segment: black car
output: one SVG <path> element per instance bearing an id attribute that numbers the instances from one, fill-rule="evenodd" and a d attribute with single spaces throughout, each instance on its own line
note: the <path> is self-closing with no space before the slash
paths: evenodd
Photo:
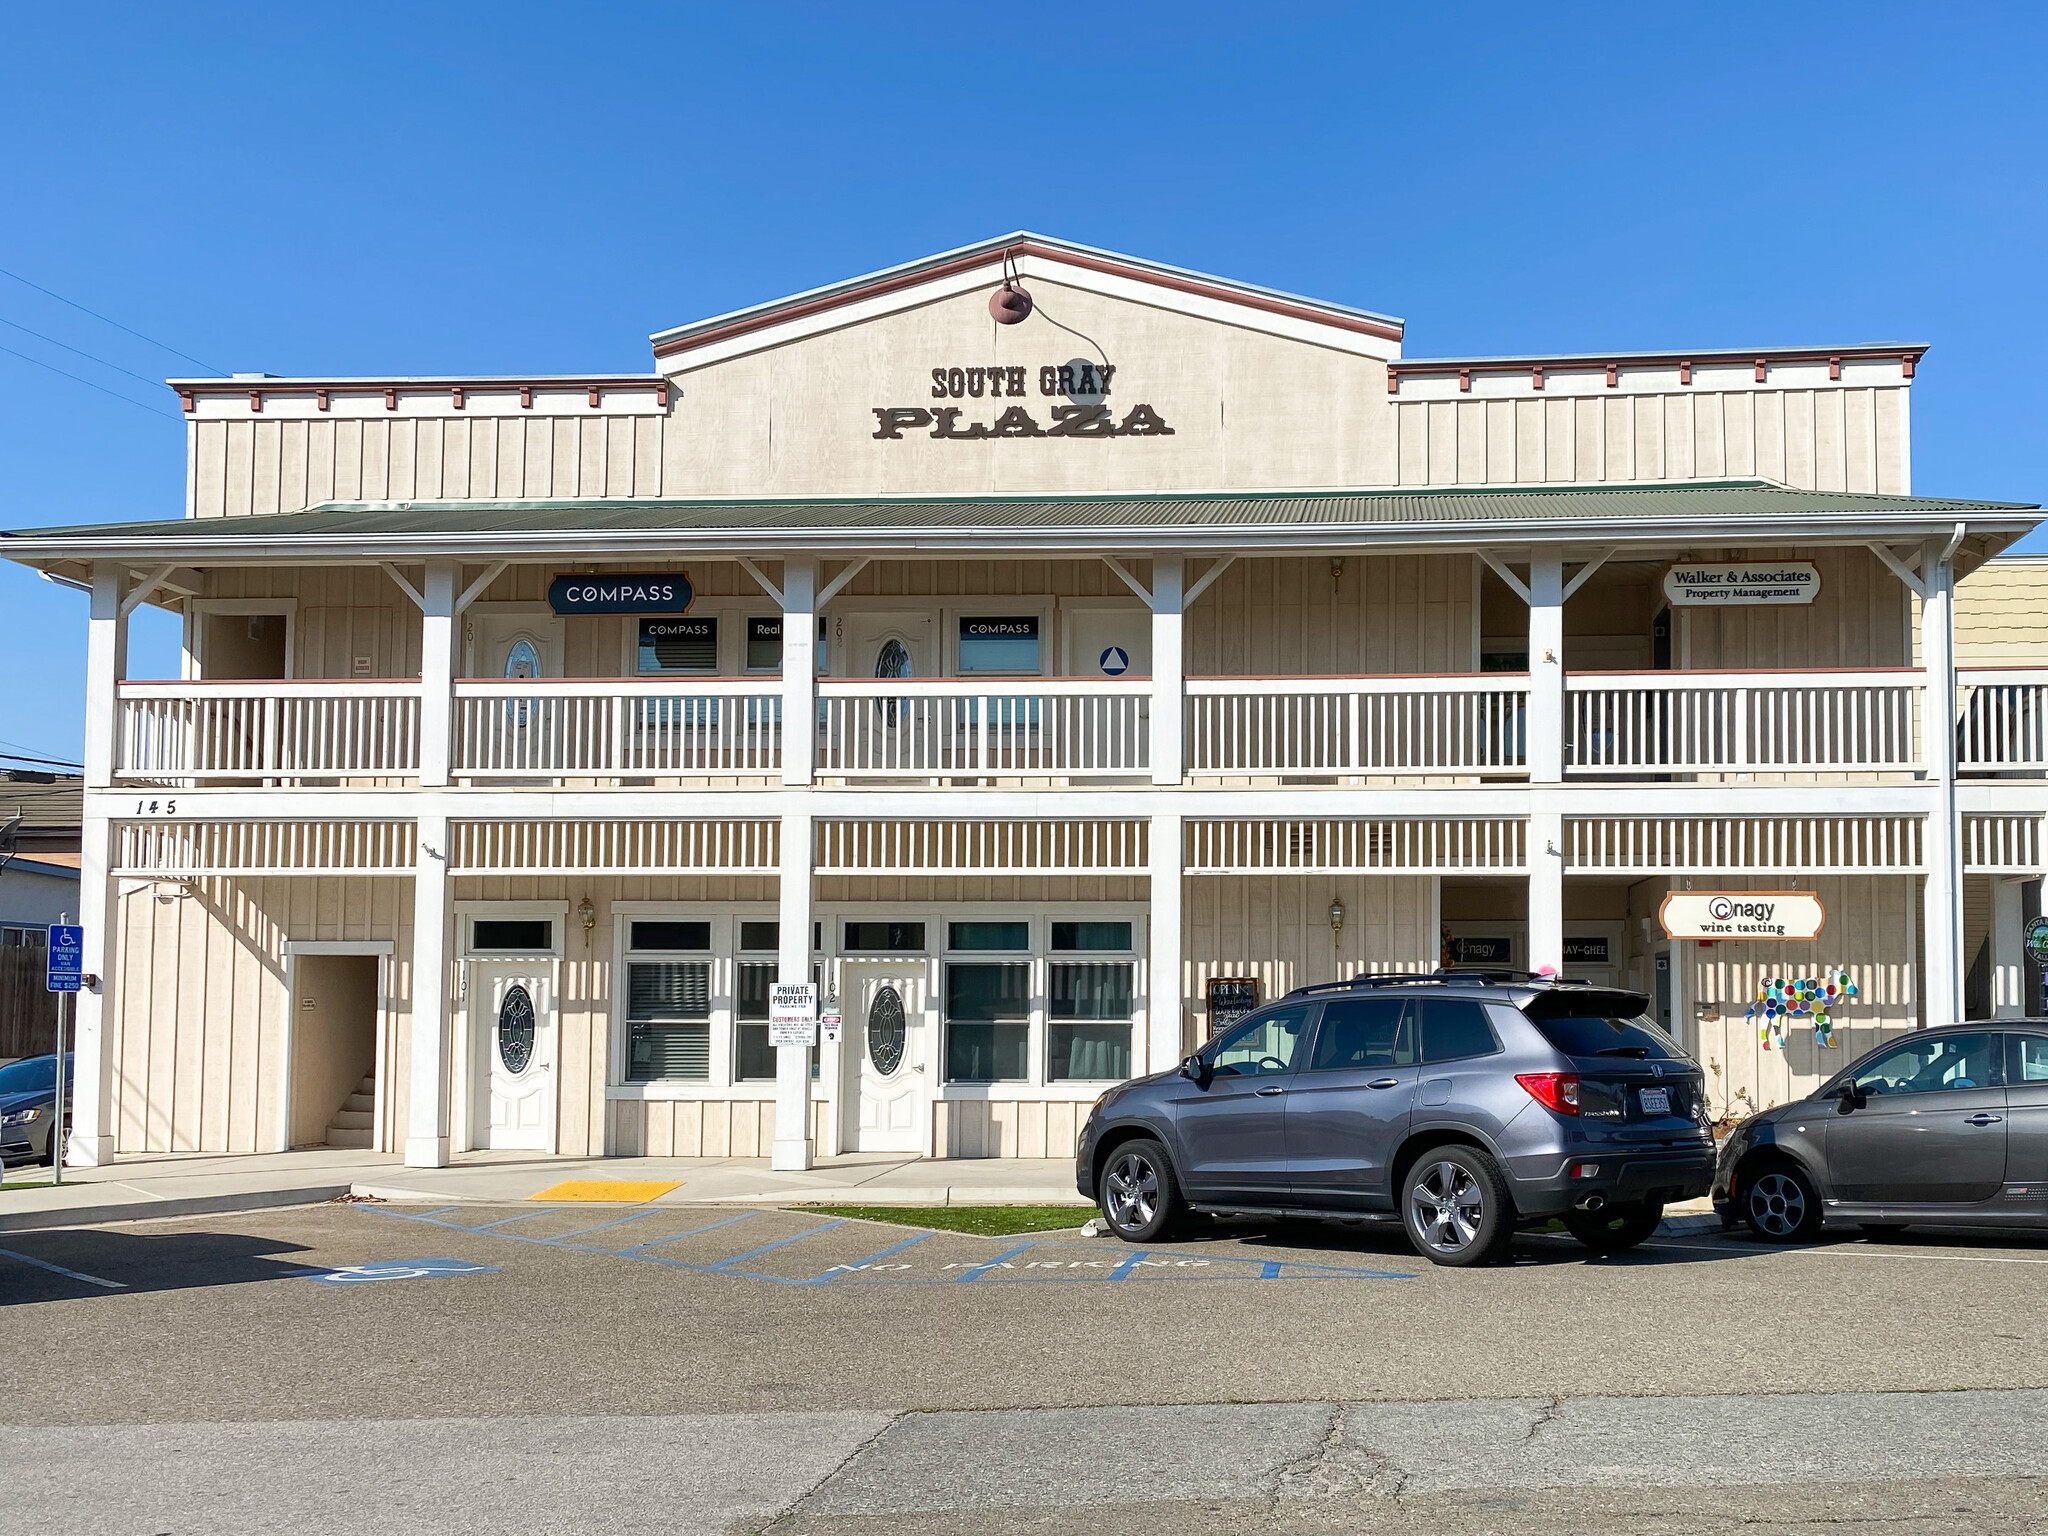
<path id="1" fill-rule="evenodd" d="M 1711 1198 L 1726 1227 L 1745 1222 L 1756 1236 L 1776 1243 L 1814 1239 L 1828 1223 L 1891 1231 L 1913 1224 L 2048 1227 L 2048 1020 L 2014 1019 L 1943 1027 L 1897 1037 L 1856 1060 L 1807 1097 L 1757 1115 L 1740 1125 L 1722 1149 Z"/>
<path id="2" fill-rule="evenodd" d="M 55 1113 L 56 1058 L 53 1054 L 20 1059 L 0 1068 L 0 1162 L 25 1159 L 47 1162 L 53 1161 Z M 73 1057 L 68 1052 L 65 1058 L 65 1111 L 68 1126 L 71 1097 Z"/>

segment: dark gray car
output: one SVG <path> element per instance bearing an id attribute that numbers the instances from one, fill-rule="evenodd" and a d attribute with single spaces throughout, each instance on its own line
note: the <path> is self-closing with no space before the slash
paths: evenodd
<path id="1" fill-rule="evenodd" d="M 2048 1020 L 2028 1019 L 1973 1023 L 1900 1035 L 1854 1061 L 1809 1096 L 1755 1116 L 1737 1128 L 1723 1149 L 1713 1191 L 1714 1206 L 1727 1226 L 1745 1221 L 1756 1235 L 1780 1243 L 1813 1239 L 1829 1223 L 1892 1231 L 1913 1224 L 2048 1227 Z"/>
<path id="2" fill-rule="evenodd" d="M 56 1056 L 47 1055 L 16 1060 L 0 1068 L 0 1161 L 32 1158 L 43 1163 L 52 1161 L 56 1115 Z M 69 1123 L 73 1068 L 73 1055 L 65 1054 L 65 1106 L 67 1127 Z"/>
<path id="3" fill-rule="evenodd" d="M 1442 973 L 1370 977 L 1294 991 L 1231 1027 L 1172 1071 L 1121 1085 L 1099 1098 L 1079 1137 L 1076 1185 L 1127 1242 L 1153 1241 L 1185 1211 L 1305 1215 L 1403 1222 L 1417 1250 L 1440 1265 L 1472 1265 L 1504 1259 L 1517 1226 L 1560 1216 L 1583 1242 L 1608 1251 L 1634 1246 L 1653 1232 L 1665 1204 L 1706 1194 L 1715 1166 L 1699 1067 L 1647 1018 L 1644 995 L 1567 981 Z"/>

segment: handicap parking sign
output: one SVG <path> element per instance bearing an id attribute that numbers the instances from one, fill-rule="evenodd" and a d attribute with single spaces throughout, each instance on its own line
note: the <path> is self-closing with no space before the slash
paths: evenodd
<path id="1" fill-rule="evenodd" d="M 439 1277 L 460 1274 L 497 1272 L 498 1268 L 445 1257 L 408 1260 L 378 1261 L 337 1267 L 309 1274 L 304 1277 L 324 1284 L 340 1286 L 389 1281 Z"/>
<path id="2" fill-rule="evenodd" d="M 78 925 L 52 924 L 48 929 L 46 976 L 46 990 L 53 992 L 76 992 L 81 990 L 83 969 L 83 927 Z"/>
<path id="3" fill-rule="evenodd" d="M 1099 658 L 1099 666 L 1104 675 L 1117 676 L 1127 672 L 1129 665 L 1128 653 L 1121 647 L 1111 646 L 1103 650 Z"/>

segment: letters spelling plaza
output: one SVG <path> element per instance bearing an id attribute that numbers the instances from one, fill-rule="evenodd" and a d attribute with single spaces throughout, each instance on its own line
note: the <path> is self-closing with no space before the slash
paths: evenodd
<path id="1" fill-rule="evenodd" d="M 1450 965 L 1556 971 L 1642 990 L 1657 1021 L 1703 1061 L 1713 1109 L 1786 1101 L 1889 1032 L 2029 1009 L 2040 982 L 2023 937 L 2040 904 L 2048 675 L 2041 565 L 2004 555 L 2041 508 L 1914 492 L 1908 432 L 1921 343 L 1754 350 L 1739 333 L 1681 352 L 1415 359 L 1390 316 L 1021 233 L 655 333 L 644 374 L 177 379 L 189 451 L 184 506 L 136 505 L 129 523 L 8 532 L 0 552 L 91 592 L 74 1157 L 352 1144 L 433 1166 L 469 1149 L 762 1158 L 788 1169 L 840 1153 L 1062 1158 L 1105 1085 L 1172 1065 L 1220 1024 L 1302 983 Z M 1843 970 L 1858 984 L 1828 1047 L 1798 1029 L 1769 1050 L 1744 1012 L 1762 980 Z M 131 675 L 124 631 L 145 603 L 180 616 L 185 653 L 176 677 Z"/>

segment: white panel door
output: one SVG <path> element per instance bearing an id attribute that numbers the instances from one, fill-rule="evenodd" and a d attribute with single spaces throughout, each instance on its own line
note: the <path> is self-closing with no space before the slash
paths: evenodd
<path id="1" fill-rule="evenodd" d="M 925 1009 L 925 968 L 921 965 L 847 966 L 842 973 L 846 1042 L 854 1064 L 848 1089 L 858 1104 L 848 1150 L 923 1153 L 929 1150 L 929 1106 L 932 1078 L 927 1053 L 929 1030 Z"/>
<path id="2" fill-rule="evenodd" d="M 855 613 L 846 614 L 839 632 L 838 668 L 840 675 L 851 678 L 929 678 L 938 674 L 932 616 L 922 613 Z"/>
<path id="3" fill-rule="evenodd" d="M 470 1024 L 472 1047 L 472 1141 L 477 1148 L 554 1150 L 556 1023 L 552 1005 L 551 966 L 548 962 L 472 963 Z"/>

